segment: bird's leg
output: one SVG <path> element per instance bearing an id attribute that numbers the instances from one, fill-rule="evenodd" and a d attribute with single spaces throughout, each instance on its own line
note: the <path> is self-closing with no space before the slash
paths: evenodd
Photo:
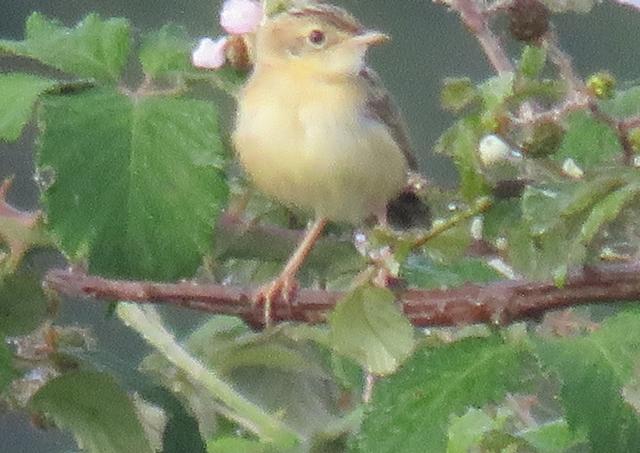
<path id="1" fill-rule="evenodd" d="M 326 218 L 318 218 L 307 232 L 295 251 L 291 256 L 282 271 L 278 277 L 266 286 L 261 289 L 256 296 L 255 301 L 264 303 L 264 324 L 267 328 L 271 323 L 271 316 L 272 304 L 281 295 L 286 303 L 290 303 L 290 293 L 295 289 L 295 275 L 304 263 L 322 233 L 327 222 Z"/>

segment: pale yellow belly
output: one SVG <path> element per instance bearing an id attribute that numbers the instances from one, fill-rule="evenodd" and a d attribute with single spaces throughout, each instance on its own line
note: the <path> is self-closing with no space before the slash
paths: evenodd
<path id="1" fill-rule="evenodd" d="M 316 215 L 335 221 L 359 222 L 371 214 L 383 212 L 387 202 L 401 190 L 406 180 L 406 162 L 404 156 L 382 124 L 352 113 L 328 112 L 325 105 L 319 103 L 307 105 L 302 109 L 290 106 L 263 103 L 262 108 L 248 110 L 240 106 L 233 141 L 241 163 L 257 187 L 265 193 L 281 202 L 314 211 Z"/>

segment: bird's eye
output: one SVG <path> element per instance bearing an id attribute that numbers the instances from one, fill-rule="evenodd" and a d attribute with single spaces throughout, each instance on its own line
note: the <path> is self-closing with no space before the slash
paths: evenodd
<path id="1" fill-rule="evenodd" d="M 316 47 L 320 47 L 325 44 L 326 38 L 325 33 L 320 30 L 315 29 L 317 30 L 312 30 L 309 34 L 307 38 L 310 43 L 314 46 Z"/>

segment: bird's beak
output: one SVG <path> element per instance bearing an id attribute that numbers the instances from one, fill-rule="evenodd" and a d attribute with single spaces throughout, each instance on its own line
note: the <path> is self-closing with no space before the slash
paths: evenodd
<path id="1" fill-rule="evenodd" d="M 375 31 L 368 31 L 351 38 L 351 40 L 354 44 L 367 46 L 380 45 L 390 41 L 391 38 L 387 35 L 383 33 Z"/>

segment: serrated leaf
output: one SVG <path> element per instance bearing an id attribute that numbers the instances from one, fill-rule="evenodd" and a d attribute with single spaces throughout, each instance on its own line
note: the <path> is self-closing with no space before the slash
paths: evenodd
<path id="1" fill-rule="evenodd" d="M 449 421 L 451 416 L 463 414 L 469 407 L 480 407 L 490 402 L 501 400 L 508 392 L 521 391 L 527 387 L 526 375 L 530 372 L 527 365 L 533 360 L 524 343 L 506 343 L 496 336 L 486 338 L 467 339 L 433 349 L 422 348 L 394 375 L 376 384 L 370 410 L 363 422 L 362 428 L 352 451 L 371 453 L 392 452 L 441 452 L 446 450 Z"/>
<path id="2" fill-rule="evenodd" d="M 17 140 L 20 136 L 24 127 L 31 117 L 34 106 L 39 96 L 46 90 L 55 86 L 56 82 L 52 80 L 45 79 L 31 74 L 13 73 L 14 74 L 0 74 L 0 107 L 0 140 L 13 141 Z"/>
<path id="3" fill-rule="evenodd" d="M 171 280 L 192 276 L 200 263 L 202 255 L 211 251 L 213 226 L 226 200 L 227 188 L 223 172 L 219 169 L 223 161 L 215 110 L 212 104 L 195 100 L 153 97 L 134 100 L 110 90 L 94 90 L 71 97 L 52 97 L 45 100 L 41 117 L 42 134 L 38 162 L 41 171 L 52 173 L 54 181 L 44 195 L 50 228 L 58 236 L 63 250 L 74 259 L 87 257 L 91 273 L 111 276 Z"/>
<path id="4" fill-rule="evenodd" d="M 140 50 L 139 57 L 144 73 L 153 78 L 157 78 L 175 73 L 186 71 L 191 69 L 190 55 L 192 44 L 191 40 L 183 27 L 171 24 L 163 26 L 160 30 L 148 34 L 143 41 Z"/>
<path id="5" fill-rule="evenodd" d="M 108 81 L 117 81 L 127 61 L 131 39 L 130 23 L 124 18 L 115 18 L 103 20 L 96 14 L 90 14 L 73 28 L 64 27 L 59 22 L 47 18 L 42 14 L 35 12 L 27 19 L 25 41 L 0 41 L 0 50 L 22 56 L 33 58 L 60 70 L 74 75 Z"/>
<path id="6" fill-rule="evenodd" d="M 466 78 L 448 78 L 444 80 L 444 84 L 441 93 L 441 103 L 444 109 L 454 112 L 458 112 L 473 103 L 478 97 L 477 91 L 471 79 L 464 77 Z"/>
<path id="7" fill-rule="evenodd" d="M 523 50 L 519 65 L 519 71 L 525 76 L 529 78 L 533 78 L 537 77 L 545 66 L 547 56 L 545 47 L 539 46 L 535 46 L 527 45 Z"/>
<path id="8" fill-rule="evenodd" d="M 477 445 L 484 435 L 488 432 L 494 429 L 495 421 L 483 411 L 478 409 L 472 408 L 468 412 L 461 416 L 452 418 L 448 433 L 448 441 L 446 451 L 448 453 L 468 453 L 474 445 Z"/>
<path id="9" fill-rule="evenodd" d="M 32 398 L 31 407 L 48 415 L 62 428 L 68 429 L 73 433 L 81 448 L 93 453 L 151 452 L 152 450 L 144 434 L 142 426 L 136 415 L 133 404 L 126 394 L 108 374 L 89 371 L 80 371 L 65 374 L 46 383 Z"/>
<path id="10" fill-rule="evenodd" d="M 395 296 L 389 290 L 367 286 L 363 286 L 356 289 L 344 297 L 337 305 L 329 319 L 331 341 L 334 349 L 339 353 L 351 358 L 363 366 L 369 372 L 380 375 L 386 375 L 394 372 L 411 353 L 415 342 L 413 328 L 395 304 Z"/>
<path id="11" fill-rule="evenodd" d="M 601 164 L 609 163 L 622 153 L 622 149 L 616 134 L 609 126 L 597 120 L 590 115 L 583 112 L 576 112 L 569 116 L 566 123 L 566 131 L 561 146 L 553 157 L 560 161 L 571 158 L 583 169 L 594 168 Z"/>
<path id="12" fill-rule="evenodd" d="M 5 343 L 4 339 L 4 335 L 0 333 L 0 395 L 6 387 L 16 375 L 15 371 L 12 364 L 12 355 Z"/>
<path id="13" fill-rule="evenodd" d="M 538 341 L 537 350 L 543 365 L 555 372 L 560 379 L 562 384 L 560 395 L 565 411 L 567 420 L 573 432 L 585 431 L 593 452 L 623 452 L 634 451 L 640 443 L 640 419 L 631 406 L 624 401 L 622 394 L 622 386 L 631 379 L 634 368 L 640 359 L 640 311 L 630 310 L 605 321 L 599 330 L 585 337 L 554 340 Z"/>
<path id="14" fill-rule="evenodd" d="M 565 420 L 543 424 L 535 428 L 519 433 L 519 436 L 526 441 L 540 453 L 565 453 L 569 448 L 574 448 L 586 441 L 582 433 L 578 433 L 572 432 Z"/>
<path id="15" fill-rule="evenodd" d="M 9 335 L 20 335 L 29 333 L 41 323 L 46 313 L 46 305 L 40 279 L 35 276 L 20 272 L 0 279 L 0 332 Z"/>
<path id="16" fill-rule="evenodd" d="M 414 256 L 410 258 L 403 267 L 401 274 L 410 286 L 427 289 L 454 287 L 461 286 L 466 283 L 486 283 L 500 279 L 501 275 L 499 274 L 484 261 L 480 259 L 470 258 L 466 258 L 448 265 L 445 265 L 430 261 L 423 258 Z"/>

